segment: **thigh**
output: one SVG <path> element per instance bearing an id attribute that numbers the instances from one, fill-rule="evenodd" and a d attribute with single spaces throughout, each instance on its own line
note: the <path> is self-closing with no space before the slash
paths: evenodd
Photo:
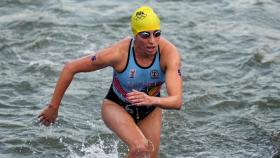
<path id="1" fill-rule="evenodd" d="M 127 144 L 130 149 L 136 146 L 137 146 L 137 144 L 146 142 L 147 140 L 142 132 L 134 121 L 132 117 L 119 105 L 113 102 L 106 99 L 105 99 L 102 106 L 102 116 L 103 120 L 107 126 L 109 128 L 123 141 Z"/>
<path id="2" fill-rule="evenodd" d="M 154 150 L 152 153 L 151 158 L 155 158 L 158 157 L 159 148 L 160 144 L 160 140 L 162 121 L 162 110 L 158 107 L 144 119 L 140 122 L 138 124 L 139 127 L 147 139 L 153 143 L 153 146 Z"/>

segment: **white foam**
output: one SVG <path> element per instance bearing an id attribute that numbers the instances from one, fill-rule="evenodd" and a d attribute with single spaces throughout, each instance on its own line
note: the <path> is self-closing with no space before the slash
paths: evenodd
<path id="1" fill-rule="evenodd" d="M 81 156 L 80 156 L 72 150 L 70 150 L 70 154 L 68 158 L 118 158 L 117 144 L 118 144 L 116 140 L 114 143 L 109 147 L 113 149 L 108 153 L 105 152 L 104 149 L 105 148 L 104 141 L 100 140 L 100 143 L 98 144 L 93 144 L 92 146 L 88 147 L 82 147 L 81 151 L 85 153 L 85 155 Z"/>

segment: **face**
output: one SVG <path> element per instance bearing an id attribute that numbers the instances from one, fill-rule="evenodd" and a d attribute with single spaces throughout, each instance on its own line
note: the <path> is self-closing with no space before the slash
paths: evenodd
<path id="1" fill-rule="evenodd" d="M 153 31 L 147 31 L 139 32 L 135 37 L 135 42 L 136 46 L 140 51 L 141 52 L 148 53 L 146 54 L 151 55 L 155 54 L 156 51 L 158 46 L 161 34 L 161 31 L 159 30 L 155 30 Z"/>

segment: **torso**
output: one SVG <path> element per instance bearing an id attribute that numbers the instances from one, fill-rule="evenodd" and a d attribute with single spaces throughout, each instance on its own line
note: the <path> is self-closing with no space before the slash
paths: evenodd
<path id="1" fill-rule="evenodd" d="M 156 53 L 151 60 L 144 64 L 140 62 L 136 59 L 133 45 L 133 41 L 130 40 L 126 50 L 126 54 L 124 54 L 122 60 L 121 64 L 118 64 L 114 71 L 113 88 L 114 92 L 118 95 L 119 98 L 125 101 L 125 94 L 132 91 L 132 89 L 136 89 L 136 90 L 144 92 L 150 95 L 156 96 L 159 95 L 161 86 L 165 81 L 165 76 L 164 72 L 161 67 L 160 58 L 161 54 L 159 48 Z"/>

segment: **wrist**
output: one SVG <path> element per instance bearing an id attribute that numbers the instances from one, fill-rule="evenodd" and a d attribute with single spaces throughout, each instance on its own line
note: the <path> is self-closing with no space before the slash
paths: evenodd
<path id="1" fill-rule="evenodd" d="M 152 104 L 156 106 L 160 105 L 160 99 L 159 101 L 160 97 L 152 97 Z"/>
<path id="2" fill-rule="evenodd" d="M 53 109 L 58 110 L 59 106 L 56 106 L 52 104 L 48 104 L 48 107 Z"/>

